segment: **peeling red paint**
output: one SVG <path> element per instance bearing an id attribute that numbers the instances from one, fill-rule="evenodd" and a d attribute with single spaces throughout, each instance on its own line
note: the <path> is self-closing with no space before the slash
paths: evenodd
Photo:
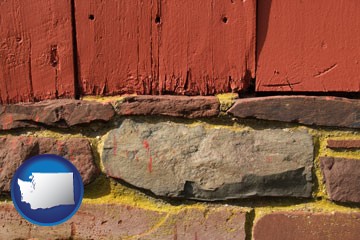
<path id="1" fill-rule="evenodd" d="M 146 149 L 149 156 L 148 169 L 148 170 L 151 174 L 152 171 L 153 165 L 153 159 L 151 155 L 150 148 L 149 144 L 147 140 L 144 140 L 143 143 L 144 148 Z"/>
<path id="2" fill-rule="evenodd" d="M 146 148 L 149 152 L 149 144 L 147 140 L 144 140 L 143 142 L 144 148 Z"/>
<path id="3" fill-rule="evenodd" d="M 151 174 L 152 170 L 152 162 L 153 160 L 151 156 L 150 155 L 148 166 L 148 170 Z"/>

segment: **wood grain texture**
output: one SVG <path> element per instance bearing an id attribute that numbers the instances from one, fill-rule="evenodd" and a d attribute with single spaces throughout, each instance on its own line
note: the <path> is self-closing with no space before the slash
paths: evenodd
<path id="1" fill-rule="evenodd" d="M 335 1 L 321 0 L 316 1 L 306 0 L 285 1 L 281 0 L 258 0 L 257 49 L 257 78 L 256 87 L 257 91 L 279 91 L 354 92 L 360 92 L 360 52 L 359 48 L 360 42 L 360 35 L 356 33 L 360 26 L 360 1 L 339 0 Z"/>
<path id="2" fill-rule="evenodd" d="M 129 93 L 150 94 L 156 89 L 156 72 L 155 61 L 152 54 L 153 32 L 156 25 L 152 20 L 152 9 L 155 8 L 154 1 L 141 0 L 127 1 L 116 1 L 112 0 L 108 1 L 94 0 L 86 1 L 76 0 L 75 5 L 79 69 L 80 81 L 80 86 L 84 95 L 109 95 Z"/>
<path id="3" fill-rule="evenodd" d="M 80 84 L 84 95 L 96 94 L 109 95 L 129 93 L 150 94 L 210 95 L 223 92 L 238 91 L 247 87 L 250 79 L 255 73 L 255 0 L 244 1 L 236 0 L 221 1 L 207 0 L 191 1 L 161 0 L 107 1 L 93 0 L 87 1 L 75 0 L 76 21 Z"/>
<path id="4" fill-rule="evenodd" d="M 71 15 L 71 9 L 70 0 L 48 0 L 44 1 L 36 0 L 0 0 L 0 103 L 9 103 L 34 101 L 52 98 L 67 97 L 74 97 L 74 82 L 73 59 Z"/>
<path id="5" fill-rule="evenodd" d="M 161 8 L 161 23 L 159 51 L 160 55 L 159 86 L 161 92 L 191 95 L 209 95 L 222 92 L 229 92 L 241 90 L 247 87 L 251 76 L 255 75 L 255 18 L 256 4 L 253 0 L 243 1 L 236 0 L 230 1 L 215 1 L 205 0 L 197 1 L 189 0 L 179 1 L 173 0 L 171 1 L 162 1 Z"/>

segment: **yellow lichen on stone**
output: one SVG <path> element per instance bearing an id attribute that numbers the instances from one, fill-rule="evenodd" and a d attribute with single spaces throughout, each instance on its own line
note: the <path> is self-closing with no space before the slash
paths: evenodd
<path id="1" fill-rule="evenodd" d="M 190 206 L 190 205 L 184 205 L 174 206 L 164 201 L 153 198 L 146 195 L 138 191 L 127 187 L 119 183 L 115 180 L 108 178 L 104 175 L 100 175 L 94 182 L 89 185 L 85 187 L 84 197 L 83 202 L 88 203 L 101 204 L 114 203 L 127 205 L 155 211 L 166 212 L 177 212 L 181 210 Z M 192 208 L 196 208 L 205 209 L 207 205 L 199 203 L 191 204 Z"/>
<path id="2" fill-rule="evenodd" d="M 306 203 L 294 204 L 286 206 L 273 206 L 255 207 L 255 218 L 254 222 L 255 222 L 265 215 L 278 212 L 297 212 L 320 213 L 333 213 L 337 212 L 348 213 L 360 213 L 360 207 L 356 207 L 342 206 L 328 200 L 322 199 L 324 200 L 313 201 L 315 202 Z"/>
<path id="3" fill-rule="evenodd" d="M 320 128 L 316 129 L 316 128 L 303 127 L 308 129 L 309 133 L 313 135 L 314 141 L 314 171 L 317 182 L 315 183 L 316 187 L 314 190 L 313 196 L 316 198 L 328 198 L 326 191 L 326 188 L 323 182 L 323 177 L 321 172 L 319 158 L 327 156 L 330 157 L 344 157 L 349 158 L 360 159 L 360 155 L 359 151 L 335 151 L 331 149 L 327 148 L 327 139 L 341 139 L 345 140 L 352 139 L 356 139 L 360 138 L 359 132 L 346 130 L 331 130 L 326 129 L 326 130 Z"/>
<path id="4" fill-rule="evenodd" d="M 111 102 L 122 101 L 127 96 L 135 96 L 135 94 L 130 94 L 132 95 L 125 95 L 107 96 L 85 96 L 81 98 L 81 100 L 88 101 L 94 101 L 104 103 Z"/>
<path id="5" fill-rule="evenodd" d="M 233 104 L 234 104 L 236 99 L 238 99 L 238 94 L 236 93 L 223 93 L 225 94 L 220 94 L 216 95 L 220 103 L 220 108 L 221 112 L 225 112 L 229 109 L 230 109 Z"/>

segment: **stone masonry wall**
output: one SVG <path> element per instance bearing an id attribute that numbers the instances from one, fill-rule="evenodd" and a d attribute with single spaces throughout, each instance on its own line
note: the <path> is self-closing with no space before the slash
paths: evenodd
<path id="1" fill-rule="evenodd" d="M 360 229 L 360 101 L 352 99 L 330 97 L 284 96 L 237 99 L 237 94 L 225 94 L 214 97 L 156 96 L 142 96 L 88 97 L 82 100 L 61 99 L 33 103 L 6 105 L 0 106 L 0 239 L 193 239 L 197 240 L 226 239 L 359 239 Z M 53 227 L 38 227 L 21 218 L 14 208 L 9 195 L 11 179 L 18 166 L 29 157 L 45 153 L 59 154 L 73 162 L 81 174 L 85 185 L 84 201 L 79 211 L 66 223 Z"/>

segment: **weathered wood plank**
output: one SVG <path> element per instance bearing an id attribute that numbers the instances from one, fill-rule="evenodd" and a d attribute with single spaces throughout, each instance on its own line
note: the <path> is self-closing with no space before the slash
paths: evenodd
<path id="1" fill-rule="evenodd" d="M 360 42 L 360 35 L 356 33 L 360 26 L 360 1 L 339 0 L 335 1 L 321 0 L 316 1 L 308 0 L 296 1 L 274 0 L 258 0 L 257 50 L 257 77 L 256 87 L 257 91 L 308 91 L 329 92 L 334 91 L 339 92 L 360 92 L 360 52 L 359 48 Z"/>
<path id="2" fill-rule="evenodd" d="M 9 103 L 33 101 L 61 97 L 74 97 L 74 82 L 73 59 L 71 13 L 71 9 L 70 0 L 61 0 L 63 1 L 51 0 L 44 1 L 36 0 L 4 0 L 0 2 L 0 103 Z"/>
<path id="3" fill-rule="evenodd" d="M 84 95 L 95 94 L 108 95 L 129 93 L 146 94 L 162 94 L 209 95 L 217 93 L 242 90 L 247 86 L 250 76 L 254 76 L 255 68 L 255 1 L 251 0 L 246 1 L 232 0 L 219 2 L 208 0 L 191 1 L 164 0 L 104 1 L 97 0 L 85 1 L 75 0 L 77 36 L 79 55 L 80 85 Z"/>
<path id="4" fill-rule="evenodd" d="M 160 92 L 193 95 L 199 94 L 204 95 L 242 90 L 247 86 L 250 75 L 255 76 L 255 15 L 256 7 L 255 1 L 240 1 L 236 0 L 230 1 L 215 1 L 205 0 L 197 1 L 187 0 L 181 1 L 171 0 L 169 1 L 161 1 L 161 8 L 160 53 L 160 63 L 159 80 Z"/>
<path id="5" fill-rule="evenodd" d="M 147 94 L 151 94 L 156 86 L 155 78 L 156 73 L 153 67 L 154 60 L 152 56 L 152 32 L 155 25 L 152 20 L 152 15 L 153 1 L 142 0 L 128 1 L 104 1 L 98 0 L 82 1 L 76 0 L 75 5 L 79 69 L 80 77 L 80 84 L 83 94 L 88 95 L 94 94 L 99 95 L 106 95 L 130 93 Z"/>

